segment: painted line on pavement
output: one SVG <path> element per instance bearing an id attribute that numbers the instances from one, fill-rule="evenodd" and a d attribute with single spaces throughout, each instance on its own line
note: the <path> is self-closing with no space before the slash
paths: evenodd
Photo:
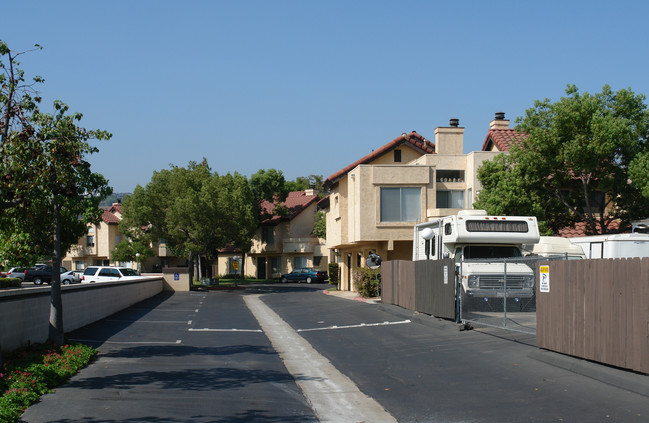
<path id="1" fill-rule="evenodd" d="M 320 354 L 303 338 L 285 322 L 271 309 L 260 300 L 260 295 L 249 295 L 244 297 L 244 301 L 257 320 L 282 360 L 286 368 L 296 381 L 320 422 L 352 422 L 397 423 L 396 419 L 387 412 L 377 401 L 361 392 L 351 379 L 337 370 L 327 359 Z"/>
<path id="2" fill-rule="evenodd" d="M 184 324 L 187 322 L 185 321 L 158 321 L 140 320 L 136 320 L 116 319 L 105 319 L 106 322 L 114 322 L 141 323 L 171 323 Z"/>
<path id="3" fill-rule="evenodd" d="M 148 311 L 152 312 L 154 311 L 159 312 L 157 311 L 166 312 L 197 312 L 198 310 L 199 309 L 194 309 L 190 310 L 186 309 L 163 309 L 153 308 L 155 309 L 147 308 L 130 308 L 126 310 L 129 311 Z"/>
<path id="4" fill-rule="evenodd" d="M 204 329 L 189 328 L 188 331 L 195 332 L 245 332 L 262 333 L 264 332 L 260 329 L 238 329 L 234 328 L 230 329 L 218 329 L 202 328 Z"/>
<path id="5" fill-rule="evenodd" d="M 333 330 L 341 329 L 362 328 L 369 327 L 386 326 L 404 324 L 411 323 L 411 320 L 403 320 L 405 321 L 387 322 L 389 321 L 377 323 L 364 323 L 352 325 L 345 325 L 341 326 L 335 325 L 326 327 L 303 329 L 297 329 L 297 332 L 308 332 L 312 331 Z"/>

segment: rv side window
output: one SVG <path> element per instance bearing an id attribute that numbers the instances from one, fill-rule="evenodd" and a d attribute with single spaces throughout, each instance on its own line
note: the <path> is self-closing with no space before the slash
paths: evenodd
<path id="1" fill-rule="evenodd" d="M 454 258 L 456 260 L 462 260 L 463 258 L 463 249 L 462 247 L 458 247 L 457 249 L 456 247 Z"/>
<path id="2" fill-rule="evenodd" d="M 452 230 L 451 225 L 450 223 L 446 223 L 445 226 L 445 235 L 450 235 L 452 234 Z"/>

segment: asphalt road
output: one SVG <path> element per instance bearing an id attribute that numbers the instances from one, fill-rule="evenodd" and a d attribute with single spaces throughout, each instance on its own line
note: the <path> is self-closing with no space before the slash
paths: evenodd
<path id="1" fill-rule="evenodd" d="M 460 331 L 455 323 L 385 305 L 353 301 L 323 294 L 326 285 L 265 285 L 238 291 L 221 291 L 163 294 L 72 333 L 70 337 L 99 347 L 99 359 L 59 389 L 25 411 L 23 422 L 250 422 L 375 421 L 363 407 L 372 404 L 372 410 L 400 422 L 649 422 L 649 377 L 538 350 L 533 336 L 492 329 Z M 319 401 L 307 385 L 320 384 L 322 393 L 336 395 L 341 406 L 366 396 L 371 402 L 358 405 L 357 414 L 341 417 L 318 410 Z M 262 319 L 252 300 L 268 313 Z M 353 388 L 343 385 L 342 380 L 349 380 Z"/>

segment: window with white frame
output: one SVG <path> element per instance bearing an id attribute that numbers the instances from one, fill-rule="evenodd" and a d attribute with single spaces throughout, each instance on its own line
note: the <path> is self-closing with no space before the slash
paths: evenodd
<path id="1" fill-rule="evenodd" d="M 421 188 L 417 187 L 382 187 L 380 190 L 380 222 L 415 222 L 420 221 L 421 215 Z"/>
<path id="2" fill-rule="evenodd" d="M 437 208 L 444 208 L 463 209 L 465 206 L 465 190 L 438 190 L 436 196 L 437 204 Z"/>

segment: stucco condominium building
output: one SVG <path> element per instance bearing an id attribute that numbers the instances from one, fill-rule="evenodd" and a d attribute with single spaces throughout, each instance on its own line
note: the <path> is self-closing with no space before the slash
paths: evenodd
<path id="1" fill-rule="evenodd" d="M 328 200 L 324 205 L 326 212 L 326 245 L 330 252 L 330 260 L 338 262 L 341 270 L 341 290 L 356 290 L 351 281 L 353 269 L 365 266 L 366 257 L 372 252 L 381 256 L 383 260 L 411 260 L 413 229 L 415 224 L 434 218 L 455 214 L 462 209 L 472 208 L 473 201 L 481 189 L 477 176 L 477 171 L 483 161 L 492 159 L 503 150 L 509 149 L 495 141 L 508 140 L 515 143 L 520 134 L 509 128 L 509 121 L 504 119 L 504 114 L 498 113 L 491 123 L 482 151 L 463 154 L 464 128 L 459 126 L 459 119 L 451 119 L 448 127 L 436 127 L 434 143 L 415 132 L 405 133 L 327 178 L 324 185 L 330 189 Z"/>
<path id="2" fill-rule="evenodd" d="M 265 201 L 261 204 L 262 219 L 260 225 L 252 239 L 252 249 L 245 257 L 244 274 L 263 279 L 278 279 L 282 273 L 288 273 L 296 268 L 311 267 L 327 271 L 328 259 L 324 240 L 317 238 L 313 233 L 315 217 L 319 198 L 314 188 L 303 191 L 290 192 L 282 204 L 287 210 L 286 214 L 282 215 L 275 214 L 276 203 Z M 235 262 L 243 259 L 240 252 L 227 247 L 219 252 L 217 275 L 240 273 Z"/>
<path id="3" fill-rule="evenodd" d="M 62 262 L 63 266 L 71 270 L 82 270 L 89 266 L 101 265 L 105 266 L 118 265 L 138 269 L 138 263 L 134 262 L 117 262 L 112 257 L 112 253 L 119 242 L 129 242 L 126 236 L 119 231 L 118 225 L 122 218 L 122 203 L 115 203 L 103 211 L 101 222 L 88 225 L 86 234 L 68 251 Z M 166 247 L 166 243 L 162 240 L 152 245 L 154 256 L 139 263 L 140 271 L 159 272 L 164 267 L 169 266 L 186 265 L 186 260 L 175 257 Z"/>
<path id="4" fill-rule="evenodd" d="M 68 269 L 75 270 L 81 270 L 93 265 L 111 265 L 111 253 L 118 243 L 127 238 L 119 232 L 118 227 L 122 214 L 122 203 L 114 203 L 107 209 L 103 211 L 102 219 L 98 225 L 90 224 L 87 228 L 87 233 L 79 240 L 78 244 L 71 247 L 61 264 Z"/>

